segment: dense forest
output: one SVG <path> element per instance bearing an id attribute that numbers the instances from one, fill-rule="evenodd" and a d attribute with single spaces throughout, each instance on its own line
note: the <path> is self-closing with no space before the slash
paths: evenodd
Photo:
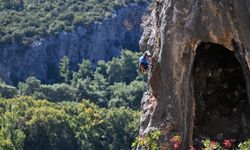
<path id="1" fill-rule="evenodd" d="M 50 150 L 63 149 L 67 150 L 88 149 L 131 149 L 131 144 L 138 131 L 139 119 L 139 112 L 124 107 L 107 109 L 99 107 L 87 100 L 76 103 L 77 102 L 63 102 L 55 103 L 44 100 L 35 100 L 30 97 L 17 97 L 19 98 L 7 99 L 0 99 L 0 147 L 1 150 L 19 150 L 23 149 L 28 150 Z"/>
<path id="2" fill-rule="evenodd" d="M 28 45 L 34 40 L 44 36 L 56 36 L 62 31 L 70 32 L 75 30 L 76 27 L 80 25 L 87 25 L 95 21 L 102 20 L 103 18 L 112 16 L 112 12 L 119 8 L 123 7 L 131 3 L 145 4 L 150 2 L 150 0 L 0 0 L 0 43 L 4 44 L 13 43 Z"/>
<path id="3" fill-rule="evenodd" d="M 11 98 L 19 96 L 30 96 L 36 99 L 45 99 L 54 102 L 70 101 L 77 102 L 81 101 L 83 99 L 88 99 L 92 102 L 101 107 L 109 108 L 112 107 L 119 107 L 123 106 L 132 108 L 133 109 L 138 109 L 143 92 L 146 90 L 145 76 L 137 74 L 137 60 L 139 57 L 140 53 L 132 52 L 128 50 L 124 50 L 119 58 L 114 58 L 108 62 L 102 61 L 102 60 L 98 62 L 96 67 L 93 67 L 89 61 L 90 60 L 83 60 L 78 66 L 78 70 L 75 72 L 70 71 L 69 59 L 66 56 L 61 59 L 60 68 L 60 72 L 61 82 L 50 85 L 44 84 L 39 80 L 34 77 L 30 77 L 24 82 L 19 82 L 17 87 L 11 86 L 6 84 L 2 81 L 0 85 L 0 93 L 2 97 L 7 98 Z"/>
<path id="4" fill-rule="evenodd" d="M 113 58 L 110 62 L 99 61 L 96 67 L 93 67 L 88 60 L 83 60 L 76 72 L 70 71 L 69 60 L 66 56 L 61 59 L 60 72 L 61 82 L 50 85 L 43 84 L 42 82 L 34 77 L 29 78 L 24 82 L 19 82 L 17 87 L 11 86 L 6 84 L 2 81 L 0 85 L 0 91 L 1 95 L 0 104 L 1 125 L 0 138 L 0 149 L 58 149 L 131 149 L 132 142 L 138 134 L 139 124 L 139 110 L 141 97 L 146 89 L 145 76 L 137 74 L 137 60 L 140 54 L 132 52 L 128 50 L 123 50 L 119 58 Z"/>

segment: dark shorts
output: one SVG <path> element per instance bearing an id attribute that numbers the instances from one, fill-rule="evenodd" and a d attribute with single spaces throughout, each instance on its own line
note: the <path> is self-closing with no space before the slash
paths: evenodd
<path id="1" fill-rule="evenodd" d="M 147 66 L 150 64 L 146 63 L 141 63 L 141 64 L 144 68 L 146 71 L 149 67 Z"/>

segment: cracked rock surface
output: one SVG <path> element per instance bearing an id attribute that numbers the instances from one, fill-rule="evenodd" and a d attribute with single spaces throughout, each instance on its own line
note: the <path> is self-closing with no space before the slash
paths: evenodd
<path id="1" fill-rule="evenodd" d="M 149 74 L 149 90 L 144 96 L 142 102 L 142 114 L 141 118 L 140 137 L 153 130 L 157 129 L 162 131 L 162 135 L 159 141 L 160 149 L 170 149 L 171 146 L 169 140 L 174 135 L 179 134 L 182 138 L 181 149 L 187 150 L 196 138 L 217 138 L 219 134 L 223 138 L 234 136 L 240 141 L 250 137 L 250 74 L 249 70 L 250 64 L 250 1 L 246 0 L 177 0 L 156 0 L 152 9 L 151 14 L 144 23 L 144 31 L 140 41 L 140 47 L 142 51 L 148 50 L 152 51 L 153 55 L 151 62 Z M 225 121 L 225 130 L 221 125 Z M 220 118 L 216 118 L 219 114 Z"/>

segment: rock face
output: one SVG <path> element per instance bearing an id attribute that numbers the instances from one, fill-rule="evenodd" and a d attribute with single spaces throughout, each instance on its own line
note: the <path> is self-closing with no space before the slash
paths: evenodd
<path id="1" fill-rule="evenodd" d="M 171 145 L 170 138 L 178 134 L 182 137 L 181 149 L 185 150 L 189 149 L 189 145 L 194 144 L 199 147 L 199 139 L 208 138 L 220 141 L 229 138 L 236 138 L 238 142 L 250 137 L 250 40 L 250 1 L 244 0 L 239 1 L 227 0 L 157 0 L 155 3 L 151 13 L 144 25 L 144 30 L 143 35 L 140 41 L 140 47 L 142 51 L 149 50 L 153 52 L 149 74 L 149 91 L 145 93 L 142 102 L 142 107 L 143 113 L 141 117 L 140 136 L 142 137 L 149 132 L 153 130 L 160 130 L 162 135 L 159 141 L 160 149 L 171 149 Z"/>
<path id="2" fill-rule="evenodd" d="M 60 59 L 65 55 L 69 57 L 71 67 L 74 71 L 77 67 L 77 64 L 81 62 L 84 59 L 88 59 L 95 64 L 96 64 L 98 60 L 109 60 L 113 57 L 119 55 L 122 49 L 139 50 L 139 40 L 143 31 L 140 26 L 142 17 L 147 11 L 147 6 L 145 5 L 130 4 L 126 7 L 113 12 L 113 16 L 105 19 L 101 22 L 95 22 L 91 25 L 87 26 L 79 26 L 75 32 L 61 32 L 58 36 L 45 38 L 34 42 L 29 47 L 22 47 L 19 45 L 15 45 L 1 46 L 0 57 L 0 78 L 10 84 L 14 84 L 25 79 L 30 76 L 35 76 L 44 82 L 53 82 L 57 79 Z"/>

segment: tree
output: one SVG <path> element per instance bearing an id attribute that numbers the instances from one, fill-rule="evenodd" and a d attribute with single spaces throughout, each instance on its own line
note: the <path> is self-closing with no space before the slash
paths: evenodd
<path id="1" fill-rule="evenodd" d="M 23 8 L 23 4 L 24 4 L 23 0 L 2 0 L 2 4 L 4 8 L 9 9 L 21 10 Z"/>
<path id="2" fill-rule="evenodd" d="M 139 124 L 139 118 L 138 120 L 140 113 L 138 112 L 130 110 L 132 109 L 122 108 L 112 108 L 114 109 L 110 109 L 107 111 L 107 115 L 105 115 L 105 119 L 108 122 L 111 129 L 111 131 L 109 131 L 109 134 L 110 142 L 108 143 L 109 149 L 113 150 L 120 149 L 131 149 L 131 146 L 133 141 L 138 134 Z"/>
<path id="3" fill-rule="evenodd" d="M 45 99 L 54 102 L 71 101 L 76 101 L 76 90 L 71 86 L 67 84 L 63 83 L 59 84 L 47 85 L 41 85 L 37 92 L 32 95 L 37 97 L 35 98 L 41 99 Z M 34 95 L 35 94 L 37 95 Z"/>
<path id="4" fill-rule="evenodd" d="M 40 88 L 41 83 L 40 79 L 39 81 L 36 77 L 29 77 L 29 79 L 28 77 L 24 83 L 20 82 L 18 84 L 18 88 L 21 96 L 22 95 L 31 95 Z"/>
<path id="5" fill-rule="evenodd" d="M 128 106 L 128 99 L 133 99 L 133 95 L 130 95 L 130 90 L 126 84 L 124 83 L 118 82 L 120 83 L 115 83 L 115 84 L 110 86 L 109 88 L 111 88 L 108 90 L 112 91 L 112 93 L 110 97 L 110 100 L 108 105 L 110 106 L 108 107 L 119 107 L 126 106 L 124 107 Z"/>
<path id="6" fill-rule="evenodd" d="M 0 97 L 8 98 L 12 98 L 17 95 L 17 91 L 18 92 L 16 88 L 16 87 L 8 85 L 0 81 Z"/>
<path id="7" fill-rule="evenodd" d="M 106 150 L 111 149 L 129 149 L 132 142 L 138 133 L 139 119 L 139 112 L 127 108 L 105 109 L 101 108 L 87 100 L 82 101 L 78 103 L 74 102 L 60 102 L 56 103 L 43 100 L 35 100 L 30 97 L 20 97 L 7 100 L 0 97 L 0 149 L 7 150 L 19 150 L 26 149 L 24 150 L 62 149 L 101 149 Z"/>
<path id="8" fill-rule="evenodd" d="M 5 113 L 0 115 L 0 122 L 1 126 L 0 131 L 0 149 L 7 150 L 22 150 L 24 145 L 23 140 L 24 142 L 25 136 L 24 132 L 17 127 L 18 123 L 19 123 L 18 114 L 13 112 L 5 112 Z"/>
<path id="9" fill-rule="evenodd" d="M 140 102 L 143 94 L 146 89 L 146 83 L 143 81 L 136 81 L 136 80 L 127 85 L 124 83 L 116 83 L 113 85 L 111 85 L 109 90 L 111 91 L 110 94 L 110 100 L 108 106 L 111 107 L 119 107 L 126 106 L 133 109 L 139 109 L 140 107 Z"/>
<path id="10" fill-rule="evenodd" d="M 62 108 L 58 107 L 53 107 L 53 105 L 51 106 L 42 106 L 34 108 L 30 108 L 27 112 L 26 115 L 27 119 L 25 123 L 26 130 L 25 135 L 26 133 L 27 137 L 25 140 L 25 147 L 23 148 L 30 150 L 35 149 L 39 150 L 50 149 L 79 149 L 77 144 L 73 130 L 70 125 L 70 122 L 69 117 Z"/>
<path id="11" fill-rule="evenodd" d="M 64 56 L 60 61 L 60 65 L 59 70 L 60 68 L 59 73 L 60 71 L 60 76 L 62 77 L 64 82 L 68 83 L 70 79 L 70 74 L 71 76 L 70 69 L 69 58 L 66 56 Z"/>
<path id="12" fill-rule="evenodd" d="M 116 82 L 125 82 L 128 84 L 138 76 L 137 72 L 137 68 L 138 60 L 140 53 L 134 53 L 128 50 L 124 50 L 121 52 L 121 56 L 118 58 L 113 58 L 112 61 L 108 62 L 107 67 L 107 71 L 109 82 L 112 84 Z"/>
<path id="13" fill-rule="evenodd" d="M 111 60 L 108 64 L 107 71 L 109 83 L 113 84 L 113 83 L 117 82 L 121 82 L 123 79 L 124 74 L 122 70 L 121 61 L 119 59 L 115 58 L 113 58 L 112 61 Z"/>
<path id="14" fill-rule="evenodd" d="M 138 76 L 137 69 L 138 63 L 138 59 L 140 55 L 140 53 L 136 53 L 135 51 L 135 53 L 129 50 L 123 50 L 120 57 L 121 62 L 122 70 L 124 73 L 123 82 L 126 82 L 128 84 Z"/>
<path id="15" fill-rule="evenodd" d="M 78 79 L 82 79 L 82 80 L 87 78 L 91 78 L 93 77 L 92 73 L 93 74 L 92 68 L 89 60 L 83 60 L 81 64 L 78 65 L 79 67 L 78 71 L 73 73 L 73 82 L 77 80 Z"/>
<path id="16" fill-rule="evenodd" d="M 147 86 L 146 82 L 142 81 L 135 80 L 130 83 L 128 88 L 130 89 L 130 94 L 133 95 L 133 99 L 129 99 L 128 105 L 129 103 L 129 108 L 134 109 L 140 109 L 141 101 L 143 94 L 147 89 L 146 90 Z"/>
<path id="17" fill-rule="evenodd" d="M 90 82 L 91 82 L 89 78 L 87 78 L 83 80 L 81 79 L 75 79 L 74 82 L 73 86 L 76 90 L 76 100 L 79 101 L 83 99 L 88 99 L 89 95 L 89 88 Z"/>
<path id="18" fill-rule="evenodd" d="M 107 69 L 108 65 L 107 64 L 104 60 L 99 60 L 101 61 L 98 61 L 96 68 L 96 72 L 103 75 L 106 79 L 108 75 L 107 73 Z"/>
<path id="19" fill-rule="evenodd" d="M 91 80 L 88 91 L 89 97 L 87 97 L 87 98 L 92 100 L 94 103 L 101 107 L 107 107 L 108 99 L 108 91 L 107 86 L 108 88 L 108 84 L 107 82 L 103 75 L 99 74 L 100 73 L 95 73 L 93 78 L 95 79 Z"/>

